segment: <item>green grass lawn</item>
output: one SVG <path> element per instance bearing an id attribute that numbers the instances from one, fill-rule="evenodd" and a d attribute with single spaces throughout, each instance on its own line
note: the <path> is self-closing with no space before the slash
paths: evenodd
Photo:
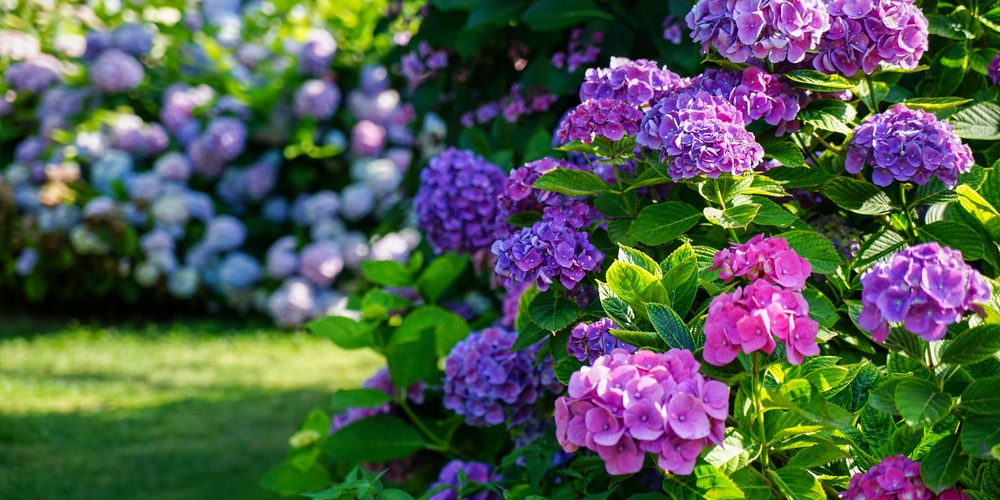
<path id="1" fill-rule="evenodd" d="M 232 327 L 218 320 L 121 327 L 108 327 L 34 321 L 0 316 L 0 498 L 163 499 L 274 498 L 255 483 L 267 469 L 284 459 L 289 439 L 312 407 L 327 408 L 332 390 L 356 386 L 377 369 L 380 360 L 370 352 L 340 350 L 326 340 L 299 333 L 287 333 L 267 327 Z"/>

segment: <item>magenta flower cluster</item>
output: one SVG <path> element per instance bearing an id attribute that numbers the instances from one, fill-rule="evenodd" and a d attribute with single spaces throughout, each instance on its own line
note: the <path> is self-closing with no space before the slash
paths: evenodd
<path id="1" fill-rule="evenodd" d="M 388 414 L 391 410 L 391 403 L 386 403 L 378 406 L 362 408 L 351 407 L 344 413 L 333 415 L 330 432 L 332 434 L 351 423 L 366 418 L 379 415 Z M 394 396 L 397 391 L 391 380 L 388 369 L 383 367 L 361 384 L 362 388 L 378 390 Z M 419 381 L 407 389 L 407 400 L 418 405 L 424 403 L 424 394 L 426 387 L 424 383 Z"/>
<path id="2" fill-rule="evenodd" d="M 590 37 L 589 43 L 585 43 L 583 39 L 584 31 L 582 28 L 575 28 L 570 35 L 570 39 L 565 51 L 558 51 L 553 54 L 551 58 L 552 66 L 558 69 L 565 68 L 567 72 L 572 73 L 581 67 L 595 62 L 600 54 L 601 50 L 600 46 L 604 40 L 604 33 L 599 31 L 593 32 Z"/>
<path id="3" fill-rule="evenodd" d="M 667 93 L 682 86 L 682 79 L 664 66 L 660 67 L 653 61 L 644 59 L 632 60 L 621 57 L 611 57 L 610 68 L 589 68 L 585 73 L 584 81 L 579 92 L 581 101 L 592 99 L 613 99 L 625 102 L 637 108 L 655 103 Z"/>
<path id="4" fill-rule="evenodd" d="M 425 40 L 418 45 L 417 49 L 407 54 L 402 58 L 400 71 L 407 80 L 411 89 L 415 89 L 424 81 L 432 76 L 435 71 L 446 68 L 448 64 L 449 53 L 442 49 L 433 49 Z"/>
<path id="5" fill-rule="evenodd" d="M 888 337 L 890 323 L 902 323 L 904 328 L 928 341 L 939 340 L 945 336 L 948 325 L 961 321 L 963 314 L 990 299 L 991 289 L 979 272 L 964 262 L 959 251 L 931 242 L 909 247 L 893 255 L 888 261 L 877 263 L 861 276 L 863 309 L 858 319 L 859 326 L 872 332 L 873 341 L 881 343 Z"/>
<path id="6" fill-rule="evenodd" d="M 872 467 L 866 472 L 853 475 L 850 480 L 848 490 L 839 494 L 842 500 L 864 500 L 868 499 L 893 500 L 969 500 L 969 495 L 954 489 L 948 489 L 936 495 L 924 485 L 920 473 L 920 462 L 911 460 L 903 455 L 897 455 L 884 458 L 880 463 Z"/>
<path id="7" fill-rule="evenodd" d="M 720 270 L 720 278 L 727 282 L 737 277 L 744 277 L 752 282 L 761 279 L 789 290 L 802 290 L 812 270 L 811 264 L 789 247 L 787 240 L 779 237 L 765 238 L 763 233 L 755 236 L 743 244 L 739 244 L 719 251 L 714 255 L 712 269 Z"/>
<path id="8" fill-rule="evenodd" d="M 829 74 L 841 73 L 852 77 L 859 69 L 867 74 L 872 74 L 882 62 L 910 69 L 916 68 L 923 54 L 928 48 L 928 21 L 919 7 L 915 6 L 912 0 L 832 0 L 826 5 L 830 16 L 830 29 L 824 34 L 811 63 L 816 70 Z"/>
<path id="9" fill-rule="evenodd" d="M 971 151 L 953 132 L 954 126 L 923 110 L 912 110 L 899 103 L 885 112 L 867 117 L 856 129 L 847 152 L 845 167 L 849 173 L 859 173 L 866 162 L 873 167 L 872 182 L 879 186 L 888 186 L 894 179 L 904 182 L 909 181 L 925 185 L 933 175 L 950 187 L 954 187 L 959 173 L 968 172 L 974 163 Z"/>
<path id="10" fill-rule="evenodd" d="M 571 376 L 567 396 L 558 397 L 555 406 L 556 437 L 563 449 L 571 453 L 582 447 L 595 451 L 604 460 L 607 472 L 613 475 L 636 473 L 641 470 L 646 452 L 656 453 L 659 467 L 672 474 L 685 475 L 692 473 L 696 459 L 706 446 L 721 444 L 724 437 L 725 420 L 729 412 L 729 388 L 723 383 L 705 378 L 699 371 L 700 365 L 689 350 L 673 349 L 663 354 L 641 349 L 633 354 L 623 349 L 618 349 L 600 357 L 590 366 L 585 366 Z"/>
<path id="11" fill-rule="evenodd" d="M 705 175 L 714 179 L 725 173 L 737 176 L 758 166 L 763 158 L 763 149 L 752 134 L 745 129 L 743 113 L 726 99 L 699 89 L 691 89 L 671 93 L 653 106 L 643 119 L 636 140 L 638 144 L 659 152 L 660 161 L 668 163 L 668 173 L 674 181 Z"/>
<path id="12" fill-rule="evenodd" d="M 747 353 L 760 351 L 770 355 L 776 348 L 775 338 L 785 344 L 787 359 L 793 364 L 802 364 L 804 357 L 820 354 L 816 339 L 819 324 L 808 316 L 809 306 L 800 292 L 812 270 L 811 265 L 788 246 L 787 240 L 780 238 L 766 238 L 762 235 L 757 235 L 746 243 L 722 250 L 715 255 L 712 268 L 720 270 L 720 278 L 727 282 L 737 277 L 744 277 L 752 282 L 745 287 L 737 288 L 732 292 L 716 296 L 710 304 L 704 330 L 706 338 L 703 356 L 706 362 L 720 367 L 734 360 L 741 350 Z"/>
<path id="13" fill-rule="evenodd" d="M 421 186 L 414 197 L 413 204 L 418 220 L 419 227 L 425 234 L 434 251 L 440 254 L 446 252 L 475 253 L 489 248 L 496 238 L 497 198 L 504 183 L 505 176 L 501 169 L 469 151 L 449 148 L 430 160 L 429 165 L 421 171 Z"/>
<path id="14" fill-rule="evenodd" d="M 639 130 L 639 126 L 643 119 L 643 113 L 634 107 L 625 102 L 608 98 L 597 98 L 584 101 L 568 113 L 564 118 L 556 132 L 558 139 L 563 143 L 579 140 L 586 144 L 591 144 L 598 135 L 615 142 L 621 139 L 626 135 L 635 135 Z"/>
<path id="15" fill-rule="evenodd" d="M 533 403 L 547 391 L 555 393 L 563 389 L 552 370 L 551 356 L 536 364 L 536 359 L 541 348 L 541 343 L 519 351 L 510 351 L 517 338 L 517 333 L 498 327 L 491 327 L 478 332 L 474 332 L 454 347 L 445 360 L 444 397 L 444 406 L 465 417 L 466 423 L 471 426 L 483 427 L 501 424 L 518 425 L 531 417 Z"/>
<path id="16" fill-rule="evenodd" d="M 491 465 L 482 462 L 472 461 L 466 462 L 458 459 L 454 459 L 446 464 L 442 469 L 437 480 L 429 487 L 428 491 L 444 486 L 449 486 L 433 495 L 427 500 L 459 500 L 459 498 L 473 500 L 499 500 L 501 497 L 499 493 L 488 489 L 474 495 L 463 495 L 459 497 L 459 490 L 466 486 L 459 478 L 460 472 L 464 475 L 467 481 L 485 484 L 493 483 L 500 480 L 501 476 L 494 471 Z"/>
<path id="17" fill-rule="evenodd" d="M 987 72 L 988 76 L 993 83 L 994 84 L 1000 86 L 1000 52 L 991 61 L 988 67 L 988 71 Z"/>
<path id="18" fill-rule="evenodd" d="M 691 85 L 724 98 L 736 107 L 743 115 L 743 122 L 746 126 L 756 120 L 763 119 L 766 123 L 777 126 L 777 135 L 798 130 L 799 124 L 795 119 L 806 96 L 802 91 L 793 90 L 776 75 L 768 73 L 751 65 L 741 71 L 707 70 L 692 81 Z"/>
<path id="19" fill-rule="evenodd" d="M 497 257 L 495 271 L 505 288 L 511 289 L 519 282 L 534 282 L 539 290 L 546 291 L 556 279 L 568 289 L 574 288 L 585 276 L 586 272 L 599 268 L 605 255 L 591 243 L 588 234 L 567 224 L 570 220 L 565 219 L 543 220 L 514 232 L 507 238 L 498 240 L 493 243 L 491 250 Z"/>
<path id="20" fill-rule="evenodd" d="M 572 330 L 567 342 L 567 352 L 583 362 L 588 362 L 592 364 L 601 356 L 609 354 L 616 349 L 623 349 L 631 353 L 635 353 L 635 347 L 620 340 L 611 335 L 610 330 L 618 328 L 615 322 L 609 318 L 603 318 L 591 323 L 579 323 Z"/>
<path id="21" fill-rule="evenodd" d="M 686 17 L 687 27 L 692 30 L 692 40 L 702 44 L 702 53 L 707 53 L 712 44 L 722 56 L 735 63 L 743 63 L 753 58 L 766 59 L 773 63 L 785 61 L 796 63 L 803 61 L 809 51 L 817 47 L 823 34 L 830 28 L 830 17 L 822 0 L 699 0 Z"/>

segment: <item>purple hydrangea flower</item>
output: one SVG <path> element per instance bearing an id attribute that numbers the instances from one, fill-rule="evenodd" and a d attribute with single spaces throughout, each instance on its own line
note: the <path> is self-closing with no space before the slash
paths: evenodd
<path id="1" fill-rule="evenodd" d="M 244 252 L 231 252 L 225 256 L 221 262 L 218 270 L 220 283 L 223 289 L 231 291 L 244 290 L 253 286 L 261 278 L 261 266 L 257 260 Z"/>
<path id="2" fill-rule="evenodd" d="M 15 263 L 15 270 L 18 276 L 25 277 L 29 275 L 33 272 L 39 261 L 39 254 L 37 250 L 28 246 L 22 250 Z"/>
<path id="3" fill-rule="evenodd" d="M 991 297 L 991 289 L 978 271 L 964 262 L 959 251 L 931 242 L 909 247 L 895 254 L 887 261 L 877 263 L 861 275 L 863 309 L 857 321 L 861 327 L 872 332 L 873 341 L 881 343 L 888 337 L 890 323 L 901 323 L 904 328 L 928 341 L 942 339 L 947 332 L 947 326 L 960 321 L 965 312 L 977 309 L 977 305 L 986 302 Z"/>
<path id="4" fill-rule="evenodd" d="M 491 327 L 471 334 L 452 349 L 445 361 L 444 396 L 444 406 L 464 416 L 468 425 L 482 427 L 501 424 L 509 421 L 509 425 L 516 425 L 525 421 L 530 417 L 533 404 L 546 390 L 554 393 L 562 389 L 553 372 L 551 357 L 547 357 L 536 365 L 536 359 L 542 343 L 515 352 L 510 350 L 517 338 L 517 333 L 496 327 Z"/>
<path id="5" fill-rule="evenodd" d="M 567 72 L 572 73 L 582 66 L 595 62 L 600 54 L 601 51 L 600 46 L 604 40 L 604 33 L 599 31 L 592 32 L 589 44 L 583 41 L 584 30 L 581 28 L 576 28 L 570 32 L 570 39 L 565 51 L 559 51 L 553 54 L 551 61 L 553 67 L 560 69 L 565 68 Z"/>
<path id="6" fill-rule="evenodd" d="M 90 80 L 94 87 L 102 92 L 111 93 L 125 92 L 137 88 L 141 83 L 144 77 L 144 68 L 134 57 L 117 49 L 110 49 L 103 52 L 92 64 L 89 71 Z"/>
<path id="7" fill-rule="evenodd" d="M 752 281 L 761 279 L 789 290 L 801 290 L 805 288 L 807 279 L 812 271 L 811 264 L 790 248 L 786 239 L 779 237 L 765 238 L 763 234 L 758 234 L 743 244 L 735 245 L 717 252 L 713 259 L 712 270 L 720 269 L 720 278 L 727 282 L 741 275 Z"/>
<path id="8" fill-rule="evenodd" d="M 504 286 L 511 290 L 516 282 L 534 282 L 539 290 L 545 291 L 556 279 L 568 289 L 574 288 L 585 276 L 586 272 L 599 268 L 605 255 L 590 243 L 588 233 L 576 229 L 558 221 L 549 221 L 543 220 L 514 232 L 508 238 L 495 241 L 490 249 L 497 258 L 495 271 Z"/>
<path id="9" fill-rule="evenodd" d="M 626 102 L 608 98 L 598 98 L 584 101 L 566 115 L 556 133 L 562 143 L 579 140 L 586 144 L 591 144 L 598 135 L 615 142 L 627 135 L 635 135 L 639 130 L 639 126 L 643 118 L 643 113 Z"/>
<path id="10" fill-rule="evenodd" d="M 152 34 L 141 25 L 133 23 L 126 23 L 117 27 L 111 34 L 112 42 L 114 47 L 135 56 L 142 56 L 148 54 L 152 48 Z"/>
<path id="11" fill-rule="evenodd" d="M 330 32 L 320 29 L 314 29 L 309 33 L 307 42 L 303 46 L 299 54 L 299 71 L 303 74 L 313 76 L 320 76 L 330 68 L 330 64 L 337 49 L 337 44 Z"/>
<path id="12" fill-rule="evenodd" d="M 299 268 L 299 261 L 296 249 L 297 242 L 295 236 L 284 236 L 273 243 L 267 252 L 266 257 L 267 273 L 274 278 L 283 279 L 294 273 Z"/>
<path id="13" fill-rule="evenodd" d="M 170 152 L 157 159 L 153 166 L 155 172 L 163 179 L 167 181 L 171 181 L 186 182 L 191 173 L 191 166 L 189 161 L 182 153 L 176 152 Z"/>
<path id="14" fill-rule="evenodd" d="M 535 189 L 532 187 L 543 174 L 558 168 L 581 170 L 580 166 L 568 161 L 547 157 L 530 162 L 522 166 L 511 170 L 497 199 L 499 209 L 498 216 L 498 224 L 505 225 L 507 218 L 519 212 L 526 211 L 536 211 L 541 212 L 559 199 L 560 195 L 555 192 Z"/>
<path id="15" fill-rule="evenodd" d="M 213 251 L 220 252 L 232 250 L 240 247 L 246 239 L 246 231 L 245 227 L 241 221 L 235 217 L 228 215 L 222 215 L 212 219 L 207 223 L 203 240 L 206 247 Z"/>
<path id="16" fill-rule="evenodd" d="M 339 274 L 344 266 L 344 260 L 340 248 L 333 242 L 324 240 L 312 243 L 304 247 L 300 255 L 299 266 L 299 273 L 318 287 L 328 287 Z"/>
<path id="17" fill-rule="evenodd" d="M 331 83 L 318 79 L 307 80 L 294 95 L 294 110 L 297 115 L 304 118 L 327 119 L 333 116 L 339 106 L 341 98 L 339 89 Z"/>
<path id="18" fill-rule="evenodd" d="M 31 92 L 37 94 L 42 92 L 51 86 L 61 81 L 61 64 L 57 58 L 48 54 L 41 54 L 22 62 L 11 64 L 3 74 L 3 79 L 13 90 Z"/>
<path id="19" fill-rule="evenodd" d="M 160 115 L 161 120 L 168 129 L 175 134 L 179 134 L 192 123 L 192 114 L 195 109 L 209 103 L 214 96 L 214 90 L 206 85 L 201 85 L 194 87 L 190 87 L 185 84 L 174 84 L 165 89 Z"/>
<path id="20" fill-rule="evenodd" d="M 567 351 L 581 361 L 593 363 L 601 356 L 609 354 L 616 349 L 624 349 L 630 353 L 634 353 L 636 348 L 612 336 L 609 330 L 618 328 L 612 319 L 603 318 L 591 323 L 580 323 L 573 328 L 567 342 Z"/>
<path id="21" fill-rule="evenodd" d="M 686 475 L 693 471 L 695 461 L 704 448 L 712 444 L 721 445 L 724 436 L 725 420 L 729 412 L 729 388 L 723 383 L 705 378 L 699 371 L 700 366 L 690 351 L 675 348 L 663 354 L 641 349 L 633 354 L 623 349 L 615 349 L 611 353 L 598 357 L 592 366 L 585 366 L 571 376 L 567 395 L 557 398 L 555 408 L 556 437 L 564 451 L 571 453 L 582 447 L 594 451 L 604 460 L 607 472 L 613 475 L 631 474 L 641 471 L 646 452 L 657 454 L 659 467 L 670 474 Z"/>
<path id="22" fill-rule="evenodd" d="M 287 280 L 269 296 L 267 303 L 267 311 L 278 326 L 284 328 L 290 328 L 298 326 L 316 315 L 317 306 L 315 290 L 309 282 L 300 278 L 292 278 Z"/>
<path id="23" fill-rule="evenodd" d="M 385 145 L 387 134 L 386 128 L 370 120 L 359 120 L 352 129 L 351 136 L 351 148 L 354 153 L 359 156 L 372 156 L 378 154 Z"/>
<path id="24" fill-rule="evenodd" d="M 668 171 L 674 181 L 684 178 L 692 178 L 703 174 L 716 179 L 723 173 L 737 176 L 758 166 L 763 158 L 763 149 L 744 125 L 743 113 L 727 100 L 702 90 L 693 90 L 673 92 L 656 104 L 644 117 L 636 140 L 638 144 L 658 151 L 660 160 L 668 164 Z"/>
<path id="25" fill-rule="evenodd" d="M 591 99 L 613 99 L 625 102 L 635 107 L 640 108 L 655 102 L 682 84 L 682 79 L 676 74 L 666 68 L 657 66 L 656 62 L 643 59 L 635 60 L 619 57 L 612 57 L 609 68 L 593 68 L 587 69 L 579 94 L 581 102 Z"/>
<path id="26" fill-rule="evenodd" d="M 31 136 L 26 138 L 18 144 L 14 151 L 14 160 L 23 164 L 29 164 L 39 159 L 45 151 L 47 147 L 46 140 L 38 136 Z"/>
<path id="27" fill-rule="evenodd" d="M 776 75 L 768 73 L 755 67 L 750 66 L 741 71 L 709 70 L 690 81 L 690 87 L 700 89 L 724 98 L 736 107 L 743 115 L 744 126 L 762 118 L 766 123 L 778 126 L 777 135 L 798 130 L 799 125 L 795 118 L 807 96 L 803 91 L 791 88 Z"/>
<path id="28" fill-rule="evenodd" d="M 471 152 L 450 148 L 430 160 L 429 164 L 421 173 L 421 185 L 414 198 L 413 203 L 420 229 L 424 231 L 430 244 L 436 253 L 453 252 L 475 253 L 489 248 L 497 235 L 496 220 L 497 209 L 496 200 L 504 184 L 504 175 L 501 169 Z"/>
<path id="29" fill-rule="evenodd" d="M 992 60 L 989 64 L 987 74 L 991 81 L 996 85 L 1000 86 L 1000 52 Z"/>
<path id="30" fill-rule="evenodd" d="M 855 474 L 851 477 L 848 490 L 840 493 L 840 498 L 846 500 L 884 499 L 889 500 L 968 500 L 970 496 L 954 489 L 948 489 L 938 494 L 927 488 L 923 482 L 920 471 L 920 462 L 911 460 L 903 455 L 885 457 L 880 463 L 870 468 L 867 472 Z"/>
<path id="31" fill-rule="evenodd" d="M 912 0 L 832 0 L 826 5 L 831 18 L 830 29 L 824 34 L 811 63 L 816 70 L 829 74 L 843 74 L 850 77 L 860 70 L 867 74 L 873 74 L 882 62 L 910 69 L 916 68 L 923 54 L 928 48 L 929 23 L 919 7 L 915 6 Z"/>
<path id="32" fill-rule="evenodd" d="M 485 463 L 473 461 L 466 462 L 456 459 L 449 462 L 441 471 L 437 480 L 427 490 L 432 490 L 441 486 L 451 486 L 452 488 L 445 489 L 434 494 L 428 500 L 457 500 L 461 499 L 478 500 L 499 500 L 502 495 L 492 490 L 488 489 L 475 495 L 459 495 L 465 484 L 460 484 L 459 472 L 463 473 L 467 481 L 485 484 L 493 483 L 500 480 L 501 476 L 493 471 L 493 467 Z"/>
<path id="33" fill-rule="evenodd" d="M 950 187 L 955 187 L 959 173 L 970 171 L 975 162 L 970 149 L 953 133 L 954 127 L 949 123 L 937 120 L 935 116 L 923 110 L 911 110 L 900 103 L 885 112 L 867 117 L 856 129 L 847 151 L 845 166 L 848 173 L 858 174 L 866 163 L 873 166 L 872 182 L 879 186 L 888 186 L 894 179 L 903 182 L 911 181 L 921 185 L 927 183 L 933 175 Z"/>
<path id="34" fill-rule="evenodd" d="M 819 0 L 699 0 L 685 18 L 693 40 L 702 45 L 702 53 L 707 54 L 710 46 L 714 46 L 723 57 L 735 63 L 743 63 L 753 58 L 768 60 L 773 63 L 787 61 L 797 63 L 805 59 L 808 51 L 815 49 L 820 43 L 821 37 L 830 27 L 830 16 L 823 1 Z"/>
<path id="35" fill-rule="evenodd" d="M 387 70 L 384 66 L 377 64 L 371 64 L 363 67 L 361 71 L 360 80 L 361 87 L 365 94 L 372 96 L 377 95 L 388 88 L 390 84 L 389 75 Z"/>

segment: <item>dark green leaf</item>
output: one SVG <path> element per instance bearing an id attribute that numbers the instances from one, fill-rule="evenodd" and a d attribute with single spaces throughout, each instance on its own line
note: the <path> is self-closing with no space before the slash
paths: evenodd
<path id="1" fill-rule="evenodd" d="M 941 180 L 935 177 L 925 184 L 918 186 L 912 199 L 907 205 L 913 207 L 923 205 L 930 205 L 940 203 L 945 203 L 957 200 L 959 196 L 952 190 L 947 188 Z"/>
<path id="2" fill-rule="evenodd" d="M 661 280 L 669 295 L 671 307 L 677 311 L 683 317 L 691 308 L 696 296 L 698 288 L 698 267 L 697 258 L 690 244 L 686 243 L 670 254 L 666 260 L 660 266 L 664 273 Z"/>
<path id="3" fill-rule="evenodd" d="M 612 18 L 608 14 L 598 8 L 592 0 L 541 0 L 532 4 L 521 16 L 522 20 L 532 31 L 557 31 L 584 23 L 596 18 Z"/>
<path id="4" fill-rule="evenodd" d="M 821 443 L 798 451 L 786 464 L 786 466 L 803 468 L 807 469 L 822 466 L 834 461 L 851 458 L 849 453 L 837 446 L 830 443 Z"/>
<path id="5" fill-rule="evenodd" d="M 854 84 L 842 76 L 836 75 L 826 75 L 814 70 L 794 70 L 783 73 L 785 77 L 794 82 L 793 86 L 810 90 L 822 92 L 838 92 L 844 90 L 849 90 L 854 88 Z"/>
<path id="6" fill-rule="evenodd" d="M 537 189 L 551 191 L 570 196 L 586 196 L 608 192 L 609 187 L 604 181 L 592 173 L 584 171 L 562 168 L 558 168 L 545 173 L 532 186 Z"/>
<path id="7" fill-rule="evenodd" d="M 670 347 L 675 348 L 687 349 L 693 352 L 696 348 L 690 332 L 679 315 L 670 308 L 661 304 L 651 303 L 646 303 L 645 305 L 651 322 L 659 335 Z"/>
<path id="8" fill-rule="evenodd" d="M 342 428 L 330 436 L 323 445 L 324 450 L 339 459 L 374 462 L 382 462 L 404 458 L 424 447 L 426 442 L 418 431 L 400 418 L 389 415 L 380 415 L 355 421 Z"/>
<path id="9" fill-rule="evenodd" d="M 994 356 L 1000 349 L 1000 325 L 982 325 L 965 331 L 946 344 L 941 354 L 941 363 L 956 364 L 973 364 Z"/>
<path id="10" fill-rule="evenodd" d="M 541 293 L 532 285 L 520 295 L 519 300 L 518 312 L 515 321 L 515 328 L 519 335 L 512 348 L 514 352 L 528 347 L 550 336 L 551 332 L 543 329 L 531 320 L 528 310 L 530 303 Z"/>
<path id="11" fill-rule="evenodd" d="M 938 441 L 921 461 L 921 476 L 926 486 L 934 492 L 939 493 L 955 484 L 961 476 L 969 460 L 969 456 L 962 454 L 962 446 L 957 435 L 951 434 Z"/>
<path id="12" fill-rule="evenodd" d="M 632 225 L 629 233 L 644 244 L 651 245 L 659 245 L 673 240 L 695 226 L 701 217 L 701 212 L 687 203 L 670 201 L 651 205 L 643 209 Z"/>
<path id="13" fill-rule="evenodd" d="M 933 83 L 933 95 L 940 96 L 949 96 L 958 88 L 968 68 L 969 53 L 965 43 L 954 43 L 946 47 L 938 53 L 938 57 L 932 62 L 929 77 Z"/>
<path id="14" fill-rule="evenodd" d="M 552 290 L 540 294 L 531 301 L 528 308 L 529 316 L 533 322 L 542 328 L 554 332 L 560 330 L 573 323 L 581 312 L 577 301 L 558 296 Z"/>
<path id="15" fill-rule="evenodd" d="M 895 208 L 889 198 L 882 189 L 870 183 L 847 177 L 835 177 L 828 182 L 821 188 L 821 193 L 842 208 L 856 213 L 870 215 L 881 215 L 891 213 Z"/>
<path id="16" fill-rule="evenodd" d="M 569 384 L 570 377 L 582 367 L 585 364 L 572 355 L 568 355 L 555 364 L 553 368 L 557 379 L 565 385 Z"/>
<path id="17" fill-rule="evenodd" d="M 359 388 L 357 389 L 341 389 L 334 393 L 331 404 L 331 408 L 334 413 L 340 413 L 349 408 L 369 408 L 379 406 L 392 400 L 392 396 L 380 390 L 374 389 Z"/>
<path id="18" fill-rule="evenodd" d="M 330 484 L 330 476 L 322 466 L 315 464 L 305 472 L 301 471 L 291 463 L 285 462 L 270 469 L 260 478 L 259 483 L 263 488 L 283 496 L 290 496 L 302 493 L 321 490 Z"/>
<path id="19" fill-rule="evenodd" d="M 851 264 L 852 269 L 862 270 L 877 262 L 887 259 L 892 255 L 901 250 L 905 245 L 905 241 L 901 236 L 894 232 L 886 230 L 880 230 L 879 232 L 869 235 L 862 243 Z"/>
<path id="20" fill-rule="evenodd" d="M 1000 106 L 992 102 L 984 101 L 950 115 L 946 120 L 955 126 L 954 133 L 963 139 L 982 140 L 1000 140 Z"/>
<path id="21" fill-rule="evenodd" d="M 966 387 L 961 396 L 961 407 L 972 413 L 994 415 L 1000 414 L 1000 383 L 1000 377 L 988 377 L 973 382 Z"/>
<path id="22" fill-rule="evenodd" d="M 748 204 L 735 206 L 724 210 L 725 211 L 707 206 L 703 211 L 704 216 L 711 222 L 727 229 L 734 228 L 744 228 L 754 221 L 754 220 L 761 205 L 754 203 Z"/>
<path id="23" fill-rule="evenodd" d="M 905 420 L 907 424 L 915 429 L 919 429 L 933 425 L 949 414 L 951 407 L 952 399 L 949 395 L 938 392 L 937 388 L 929 381 L 918 379 L 903 380 L 896 386 L 895 395 L 895 405 Z"/>
<path id="24" fill-rule="evenodd" d="M 443 11 L 467 11 L 473 8 L 477 4 L 478 0 L 431 0 L 432 4 Z"/>
<path id="25" fill-rule="evenodd" d="M 764 149 L 764 157 L 767 159 L 774 159 L 781 163 L 784 167 L 796 168 L 805 166 L 805 159 L 801 150 L 793 143 L 787 140 L 773 140 L 771 141 L 761 141 L 761 144 Z"/>
<path id="26" fill-rule="evenodd" d="M 597 196 L 594 200 L 594 205 L 605 217 L 612 218 L 628 218 L 632 217 L 632 208 L 636 202 L 637 196 L 631 192 L 624 195 L 617 193 L 607 193 Z"/>
<path id="27" fill-rule="evenodd" d="M 396 336 L 402 332 L 399 328 L 395 331 L 385 354 L 392 382 L 395 387 L 408 387 L 431 374 L 435 370 L 436 358 L 436 337 L 433 326 L 429 326 L 419 332 L 417 336 L 411 335 L 405 332 L 405 338 L 400 339 Z"/>
<path id="28" fill-rule="evenodd" d="M 818 290 L 809 285 L 802 293 L 809 306 L 809 317 L 818 322 L 821 326 L 832 328 L 839 318 L 832 302 Z"/>
<path id="29" fill-rule="evenodd" d="M 869 404 L 872 407 L 888 414 L 899 415 L 900 413 L 896 405 L 896 398 L 895 394 L 897 386 L 904 381 L 908 380 L 908 377 L 900 376 L 893 376 L 882 380 L 874 387 L 870 393 Z"/>
<path id="30" fill-rule="evenodd" d="M 376 284 L 380 285 L 398 287 L 406 287 L 412 285 L 413 277 L 409 269 L 401 263 L 394 261 L 365 261 L 361 263 L 361 270 L 366 279 Z"/>
<path id="31" fill-rule="evenodd" d="M 780 227 L 788 227 L 800 219 L 784 208 L 776 203 L 766 198 L 755 196 L 752 199 L 754 203 L 760 206 L 756 216 L 753 220 L 754 224 Z"/>
<path id="32" fill-rule="evenodd" d="M 488 27 L 501 28 L 509 25 L 511 20 L 515 18 L 525 3 L 524 1 L 497 0 L 479 0 L 472 9 L 468 17 L 465 29 L 475 29 L 483 27 Z"/>
<path id="33" fill-rule="evenodd" d="M 835 249 L 830 241 L 820 234 L 810 231 L 798 230 L 782 233 L 776 236 L 786 239 L 789 245 L 797 254 L 810 262 L 813 273 L 827 274 L 836 270 L 842 263 L 840 253 Z"/>
<path id="34" fill-rule="evenodd" d="M 929 23 L 929 33 L 938 36 L 955 40 L 960 40 L 975 39 L 976 36 L 962 27 L 962 24 L 942 14 L 927 14 L 926 16 Z"/>
<path id="35" fill-rule="evenodd" d="M 470 330 L 468 323 L 460 316 L 453 312 L 437 306 L 423 306 L 408 313 L 393 334 L 392 342 L 402 342 L 415 341 L 420 338 L 421 332 L 429 328 L 434 331 L 437 356 L 445 357 L 457 343 L 466 338 Z"/>
<path id="36" fill-rule="evenodd" d="M 959 251 L 966 260 L 976 260 L 984 257 L 984 242 L 978 233 L 970 227 L 960 222 L 949 220 L 940 220 L 919 228 L 921 242 L 937 241 L 943 245 Z"/>
<path id="37" fill-rule="evenodd" d="M 598 282 L 598 290 L 602 306 L 609 318 L 615 321 L 621 328 L 625 328 L 631 330 L 631 326 L 635 320 L 634 313 L 629 305 L 623 300 L 615 295 L 609 286 L 602 282 Z"/>
<path id="38" fill-rule="evenodd" d="M 969 455 L 981 458 L 990 458 L 995 447 L 1000 444 L 1000 415 L 969 415 L 964 419 L 961 431 L 962 449 Z"/>
<path id="39" fill-rule="evenodd" d="M 328 338 L 338 346 L 344 349 L 356 349 L 374 346 L 374 340 L 371 332 L 373 327 L 369 324 L 356 321 L 352 319 L 340 316 L 328 316 L 308 322 L 305 326 L 315 334 Z"/>
<path id="40" fill-rule="evenodd" d="M 450 288 L 454 282 L 465 270 L 470 259 L 467 255 L 444 254 L 433 260 L 418 278 L 416 284 L 418 288 L 429 301 L 434 302 L 446 291 Z"/>

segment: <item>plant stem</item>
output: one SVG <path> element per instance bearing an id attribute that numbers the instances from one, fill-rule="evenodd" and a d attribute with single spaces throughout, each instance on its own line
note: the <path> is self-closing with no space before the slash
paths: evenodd
<path id="1" fill-rule="evenodd" d="M 752 397 L 756 414 L 756 418 L 758 426 L 759 438 L 761 445 L 760 455 L 764 472 L 769 468 L 769 456 L 767 452 L 766 445 L 767 441 L 766 436 L 766 429 L 764 421 L 764 409 L 762 401 L 763 381 L 766 376 L 766 372 L 763 374 L 760 373 L 759 359 L 759 352 L 753 352 L 753 359 Z"/>
<path id="2" fill-rule="evenodd" d="M 446 441 L 430 430 L 419 416 L 411 409 L 407 403 L 407 398 L 406 389 L 402 388 L 397 398 L 398 403 L 417 428 L 435 445 L 426 447 L 429 449 L 454 455 L 464 460 L 470 460 L 467 455 L 453 447 Z"/>
<path id="3" fill-rule="evenodd" d="M 841 156 L 845 156 L 846 158 L 846 153 L 841 149 L 831 144 L 820 136 L 817 133 L 813 132 L 812 137 L 823 146 L 827 149 Z"/>
<path id="4" fill-rule="evenodd" d="M 868 87 L 871 101 L 870 106 L 873 114 L 878 114 L 878 102 L 873 81 L 870 75 L 866 74 L 865 76 L 865 80 Z"/>
<path id="5" fill-rule="evenodd" d="M 719 187 L 718 179 L 714 179 L 713 182 L 719 203 L 722 211 L 725 211 L 726 209 L 724 198 Z M 733 241 L 732 242 L 739 245 L 740 241 L 739 238 L 735 231 L 732 227 L 729 227 L 728 230 Z"/>

